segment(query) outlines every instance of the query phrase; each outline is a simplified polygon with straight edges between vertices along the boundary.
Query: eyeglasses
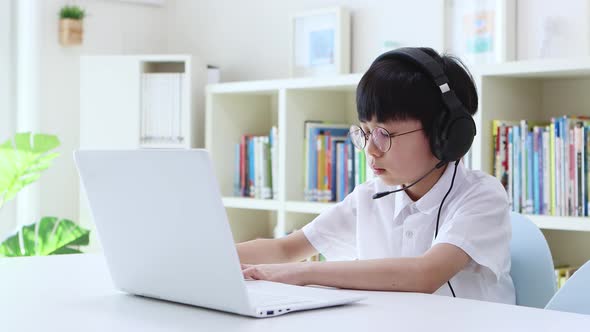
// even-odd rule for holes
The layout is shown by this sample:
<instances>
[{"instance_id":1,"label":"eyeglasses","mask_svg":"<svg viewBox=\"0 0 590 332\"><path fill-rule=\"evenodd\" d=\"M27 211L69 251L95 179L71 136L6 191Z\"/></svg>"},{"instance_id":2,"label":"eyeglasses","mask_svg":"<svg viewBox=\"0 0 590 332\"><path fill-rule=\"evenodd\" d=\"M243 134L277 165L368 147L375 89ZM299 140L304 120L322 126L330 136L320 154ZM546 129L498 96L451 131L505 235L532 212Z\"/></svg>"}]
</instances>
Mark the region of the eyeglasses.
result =
<instances>
[{"instance_id":1,"label":"eyeglasses","mask_svg":"<svg viewBox=\"0 0 590 332\"><path fill-rule=\"evenodd\" d=\"M360 150L364 149L369 138L369 134L372 139L373 143L377 148L380 151L384 153L388 151L391 147L391 138L408 134L422 130L422 128L409 131L397 134L391 134L385 129L380 127L376 127L370 132L366 133L358 126L354 125L349 128L349 135L353 144L356 148Z\"/></svg>"}]
</instances>

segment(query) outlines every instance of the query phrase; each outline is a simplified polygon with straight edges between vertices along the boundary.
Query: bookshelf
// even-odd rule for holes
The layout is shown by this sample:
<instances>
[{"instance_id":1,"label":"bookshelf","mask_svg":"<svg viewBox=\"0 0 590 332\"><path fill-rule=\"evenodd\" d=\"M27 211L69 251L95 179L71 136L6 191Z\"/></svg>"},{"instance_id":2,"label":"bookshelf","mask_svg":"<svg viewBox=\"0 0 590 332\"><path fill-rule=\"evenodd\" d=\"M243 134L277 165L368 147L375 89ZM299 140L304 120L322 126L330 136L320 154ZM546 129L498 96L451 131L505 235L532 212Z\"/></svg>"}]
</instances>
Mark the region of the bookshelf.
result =
<instances>
[{"instance_id":1,"label":"bookshelf","mask_svg":"<svg viewBox=\"0 0 590 332\"><path fill-rule=\"evenodd\" d=\"M317 120L356 123L355 89L362 74L351 74L330 77L224 83L207 86L206 92L206 115L205 144L211 153L236 241L248 240L257 237L282 236L300 227L334 204L303 201L304 173L303 148L304 120ZM590 58L586 59L553 61L525 61L471 68L480 93L480 108L475 117L477 132L471 151L471 167L492 173L493 165L491 126L494 119L513 120L527 119L536 120L547 120L552 116L568 114L590 114ZM279 195L275 200L267 201L231 197L232 192L234 156L232 148L243 134L266 134L272 125L279 126ZM530 219L543 231L550 245L556 264L580 265L590 259L590 218L528 215Z\"/></svg>"},{"instance_id":2,"label":"bookshelf","mask_svg":"<svg viewBox=\"0 0 590 332\"><path fill-rule=\"evenodd\" d=\"M304 121L309 120L322 120L337 123L356 123L355 90L361 75L353 74L323 78L319 80L306 78L248 82L223 83L208 86L206 92L206 113L205 146L211 153L216 170L225 204L236 241L242 241L257 237L282 236L312 220L316 215L334 203L304 202L304 144ZM233 147L244 134L266 135L272 126L278 126L279 157L278 179L273 179L273 185L278 186L278 196L270 200L233 197L233 177L235 158ZM243 220L256 220L256 222L247 222Z\"/></svg>"},{"instance_id":3,"label":"bookshelf","mask_svg":"<svg viewBox=\"0 0 590 332\"><path fill-rule=\"evenodd\" d=\"M496 119L512 121L524 119L535 122L549 122L550 118L566 115L590 115L590 58L521 61L495 65L483 66L476 69L474 74L477 79L481 98L480 107L476 121L478 127L477 148L473 152L473 167L491 173L493 169L492 132L492 120ZM526 215L542 230L548 241L555 263L560 264L580 265L590 259L590 217L576 217L533 215Z\"/></svg>"},{"instance_id":4,"label":"bookshelf","mask_svg":"<svg viewBox=\"0 0 590 332\"><path fill-rule=\"evenodd\" d=\"M207 77L206 66L198 58L191 55L101 55L80 57L80 149L184 149L204 146L204 89ZM84 191L80 187L79 219L82 226L94 230L91 220ZM92 230L89 250L93 251L99 249L96 232ZM154 76L157 80L149 81Z\"/></svg>"}]
</instances>

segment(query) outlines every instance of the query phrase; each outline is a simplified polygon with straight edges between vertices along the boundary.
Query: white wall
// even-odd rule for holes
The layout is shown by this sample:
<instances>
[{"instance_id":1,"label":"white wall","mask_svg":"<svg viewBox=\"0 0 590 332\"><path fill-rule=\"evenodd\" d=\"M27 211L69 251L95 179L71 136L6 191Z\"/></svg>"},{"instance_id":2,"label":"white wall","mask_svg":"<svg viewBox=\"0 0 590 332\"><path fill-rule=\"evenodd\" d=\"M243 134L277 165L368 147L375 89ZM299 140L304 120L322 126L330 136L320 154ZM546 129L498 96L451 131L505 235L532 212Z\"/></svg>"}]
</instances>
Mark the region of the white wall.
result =
<instances>
[{"instance_id":1,"label":"white wall","mask_svg":"<svg viewBox=\"0 0 590 332\"><path fill-rule=\"evenodd\" d=\"M440 50L443 44L442 27L443 0L402 1L398 0L280 0L253 0L249 1L221 0L209 1L169 0L167 4L169 28L168 48L173 51L195 53L209 63L220 65L222 69L222 81L282 78L288 77L289 35L289 14L303 10L342 5L352 10L352 72L363 72L374 58L382 51L381 46L384 40L394 40L405 46L430 46ZM517 59L573 57L590 55L590 0L555 1L551 0L509 0L517 2ZM545 23L548 18L554 22L549 42L553 48L542 55L540 48L544 38Z\"/></svg>"},{"instance_id":2,"label":"white wall","mask_svg":"<svg viewBox=\"0 0 590 332\"><path fill-rule=\"evenodd\" d=\"M40 121L40 131L44 133L54 133L61 139L60 155L51 168L43 174L40 180L41 204L40 208L41 216L57 216L74 220L78 219L78 204L79 184L78 177L72 157L72 153L79 145L79 104L79 56L91 54L123 54L160 52L164 47L166 32L164 28L165 14L163 8L138 5L114 1L83 1L77 2L86 9L88 16L84 21L84 40L82 46L72 47L62 47L58 42L58 11L65 1L51 0L39 1L40 20L39 32L41 84Z\"/></svg>"},{"instance_id":3,"label":"white wall","mask_svg":"<svg viewBox=\"0 0 590 332\"><path fill-rule=\"evenodd\" d=\"M381 53L383 41L388 39L397 41L407 46L429 46L441 49L443 37L440 28L442 24L442 0L412 1L386 0L289 0L255 0L247 1L225 0L206 1L174 0L168 2L169 37L168 42L169 50L173 52L188 52L198 55L207 63L221 65L222 81L284 78L288 77L289 51L289 19L291 14L312 9L342 5L352 11L352 72L363 72L375 57Z\"/></svg>"},{"instance_id":4,"label":"white wall","mask_svg":"<svg viewBox=\"0 0 590 332\"><path fill-rule=\"evenodd\" d=\"M571 0L563 1L541 0L517 0L517 59L523 59L544 58L577 57L590 55L590 0ZM548 50L542 52L542 46L544 42L551 46Z\"/></svg>"},{"instance_id":5,"label":"white wall","mask_svg":"<svg viewBox=\"0 0 590 332\"><path fill-rule=\"evenodd\" d=\"M0 74L0 104L0 144L13 136L15 124L13 97L14 92L13 69L13 57L14 47L12 38L13 30L11 17L13 16L12 5L12 0L0 0ZM15 212L15 202L12 201L4 205L0 212L0 239L4 233L8 232L13 228L16 217Z\"/></svg>"}]
</instances>

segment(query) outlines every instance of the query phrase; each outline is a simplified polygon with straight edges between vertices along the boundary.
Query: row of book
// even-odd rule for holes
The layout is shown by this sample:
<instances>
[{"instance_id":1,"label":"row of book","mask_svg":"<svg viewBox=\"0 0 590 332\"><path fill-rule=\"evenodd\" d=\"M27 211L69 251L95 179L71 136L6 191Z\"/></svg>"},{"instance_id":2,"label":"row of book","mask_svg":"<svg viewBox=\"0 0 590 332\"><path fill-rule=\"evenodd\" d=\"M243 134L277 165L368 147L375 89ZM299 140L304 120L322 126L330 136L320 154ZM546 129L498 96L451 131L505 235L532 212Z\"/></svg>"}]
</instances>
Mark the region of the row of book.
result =
<instances>
[{"instance_id":1,"label":"row of book","mask_svg":"<svg viewBox=\"0 0 590 332\"><path fill-rule=\"evenodd\" d=\"M322 262L326 261L325 255L324 257L321 253L318 253L306 259L305 261L312 262Z\"/></svg>"},{"instance_id":2,"label":"row of book","mask_svg":"<svg viewBox=\"0 0 590 332\"><path fill-rule=\"evenodd\" d=\"M320 121L306 121L304 126L305 130L304 142L305 146L304 151L305 166L304 171L305 176L304 185L304 200L309 201L327 202L334 201L340 201L353 190L356 185L365 182L368 174L364 151L355 149L348 136L350 124L332 124Z\"/></svg>"},{"instance_id":3,"label":"row of book","mask_svg":"<svg viewBox=\"0 0 590 332\"><path fill-rule=\"evenodd\" d=\"M278 131L277 127L272 127L268 136L244 135L241 138L241 142L235 145L234 192L235 196L249 197L261 199L270 199L278 197L277 185L272 181L278 178Z\"/></svg>"},{"instance_id":4,"label":"row of book","mask_svg":"<svg viewBox=\"0 0 590 332\"><path fill-rule=\"evenodd\" d=\"M580 267L562 266L559 266L555 267L555 273L557 281L557 288L561 288L565 283L579 268Z\"/></svg>"},{"instance_id":5,"label":"row of book","mask_svg":"<svg viewBox=\"0 0 590 332\"><path fill-rule=\"evenodd\" d=\"M507 190L512 210L521 213L560 216L589 216L590 186L589 166L590 162L590 118L562 116L550 119L550 123L529 123L526 119L517 122L494 120L492 129L494 148L494 173Z\"/></svg>"},{"instance_id":6,"label":"row of book","mask_svg":"<svg viewBox=\"0 0 590 332\"><path fill-rule=\"evenodd\" d=\"M184 139L182 132L182 110L183 98L182 94L185 78L185 73L143 73L141 79L141 111L140 144L179 144L183 143Z\"/></svg>"}]
</instances>

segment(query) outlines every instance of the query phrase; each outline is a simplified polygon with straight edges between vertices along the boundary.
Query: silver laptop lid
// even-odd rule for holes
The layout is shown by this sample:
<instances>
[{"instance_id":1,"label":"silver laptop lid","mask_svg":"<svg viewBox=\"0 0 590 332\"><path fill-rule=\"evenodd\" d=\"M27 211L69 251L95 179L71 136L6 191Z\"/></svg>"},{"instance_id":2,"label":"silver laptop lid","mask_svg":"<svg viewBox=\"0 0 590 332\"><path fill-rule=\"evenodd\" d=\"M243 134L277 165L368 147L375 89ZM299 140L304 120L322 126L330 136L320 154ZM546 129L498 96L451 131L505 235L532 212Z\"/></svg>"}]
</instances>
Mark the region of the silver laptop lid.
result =
<instances>
[{"instance_id":1,"label":"silver laptop lid","mask_svg":"<svg viewBox=\"0 0 590 332\"><path fill-rule=\"evenodd\" d=\"M91 212L113 281L118 288L131 293L222 310L241 312L248 310L249 304L236 250L208 152L204 150L161 150L95 151L81 150L74 153L76 162L88 199Z\"/></svg>"}]
</instances>

